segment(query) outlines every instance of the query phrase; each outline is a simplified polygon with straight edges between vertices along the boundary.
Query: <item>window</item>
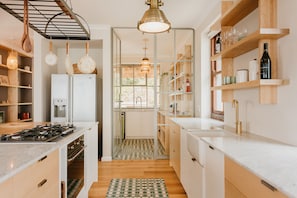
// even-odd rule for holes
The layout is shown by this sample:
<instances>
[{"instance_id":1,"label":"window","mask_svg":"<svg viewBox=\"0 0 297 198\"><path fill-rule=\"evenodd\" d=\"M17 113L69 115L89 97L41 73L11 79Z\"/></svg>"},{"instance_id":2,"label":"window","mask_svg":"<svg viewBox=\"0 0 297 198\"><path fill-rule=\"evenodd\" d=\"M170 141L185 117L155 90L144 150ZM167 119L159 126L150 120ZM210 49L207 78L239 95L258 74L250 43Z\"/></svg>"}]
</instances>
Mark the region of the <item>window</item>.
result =
<instances>
[{"instance_id":1,"label":"window","mask_svg":"<svg viewBox=\"0 0 297 198\"><path fill-rule=\"evenodd\" d=\"M222 90L213 90L211 96L211 117L218 120L224 120L224 111L222 99ZM211 61L211 85L212 87L217 86L221 86L222 84L222 69L221 62L216 60L217 61ZM211 39L211 55L213 56L215 53L215 41L216 35L215 37Z\"/></svg>"},{"instance_id":2,"label":"window","mask_svg":"<svg viewBox=\"0 0 297 198\"><path fill-rule=\"evenodd\" d=\"M140 71L140 65L121 65L121 99L122 103L121 104L122 108L154 108L154 69L152 65L150 72L146 74ZM159 93L159 77L157 79L157 93ZM157 76L159 76L159 71L159 67L157 67ZM159 104L156 105L159 107Z\"/></svg>"}]
</instances>

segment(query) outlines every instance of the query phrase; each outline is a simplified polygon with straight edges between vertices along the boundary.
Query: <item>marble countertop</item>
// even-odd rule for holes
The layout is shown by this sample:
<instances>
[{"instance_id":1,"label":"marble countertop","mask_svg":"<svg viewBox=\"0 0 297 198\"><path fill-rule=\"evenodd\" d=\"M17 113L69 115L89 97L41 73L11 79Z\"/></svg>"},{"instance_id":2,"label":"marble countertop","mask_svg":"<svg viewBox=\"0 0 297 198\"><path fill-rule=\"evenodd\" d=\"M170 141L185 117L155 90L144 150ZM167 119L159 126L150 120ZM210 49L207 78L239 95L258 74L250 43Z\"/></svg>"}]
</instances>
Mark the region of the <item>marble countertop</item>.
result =
<instances>
[{"instance_id":1,"label":"marble countertop","mask_svg":"<svg viewBox=\"0 0 297 198\"><path fill-rule=\"evenodd\" d=\"M173 121L182 127L182 128L187 130L188 131L197 131L198 129L201 130L211 130L220 129L224 128L224 124L223 122L212 119L206 118L197 118L191 117L193 118L171 118L172 122Z\"/></svg>"},{"instance_id":2,"label":"marble countertop","mask_svg":"<svg viewBox=\"0 0 297 198\"><path fill-rule=\"evenodd\" d=\"M202 141L203 141L224 153L228 157L245 168L270 184L283 193L290 197L297 197L297 147L284 144L254 135L246 134L239 136L234 134L220 137L201 137Z\"/></svg>"},{"instance_id":3,"label":"marble countertop","mask_svg":"<svg viewBox=\"0 0 297 198\"><path fill-rule=\"evenodd\" d=\"M234 161L270 184L283 193L290 197L297 197L297 147L289 145L276 141L249 133L244 133L240 136L234 133L229 131L224 127L222 122L215 121L211 119L191 118L170 118L187 131L192 132L202 130L215 130L223 127L226 135L222 136L200 137L203 141L212 146Z\"/></svg>"},{"instance_id":4,"label":"marble countertop","mask_svg":"<svg viewBox=\"0 0 297 198\"><path fill-rule=\"evenodd\" d=\"M41 158L55 150L67 145L67 144L75 139L84 133L86 127L91 125L82 126L76 127L76 130L71 134L62 139L57 142L45 143L0 143L0 184L7 179L18 173L24 169L28 167L37 161Z\"/></svg>"}]
</instances>

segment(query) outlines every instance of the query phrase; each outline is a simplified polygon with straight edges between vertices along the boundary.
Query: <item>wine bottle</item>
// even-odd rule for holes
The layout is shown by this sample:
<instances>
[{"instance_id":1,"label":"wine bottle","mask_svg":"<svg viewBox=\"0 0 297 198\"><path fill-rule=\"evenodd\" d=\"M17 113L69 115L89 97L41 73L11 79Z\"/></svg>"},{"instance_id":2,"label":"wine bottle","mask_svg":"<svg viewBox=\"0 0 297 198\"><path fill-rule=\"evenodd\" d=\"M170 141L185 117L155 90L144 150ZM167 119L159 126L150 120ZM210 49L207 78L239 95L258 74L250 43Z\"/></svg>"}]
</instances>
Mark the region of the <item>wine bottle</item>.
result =
<instances>
[{"instance_id":1,"label":"wine bottle","mask_svg":"<svg viewBox=\"0 0 297 198\"><path fill-rule=\"evenodd\" d=\"M216 54L220 53L221 49L221 40L220 35L217 35L216 39L215 48L215 52Z\"/></svg>"},{"instance_id":2,"label":"wine bottle","mask_svg":"<svg viewBox=\"0 0 297 198\"><path fill-rule=\"evenodd\" d=\"M271 79L271 60L269 56L268 49L268 43L264 43L264 50L263 54L261 58L260 64L260 68L261 76L260 74L261 79Z\"/></svg>"}]
</instances>

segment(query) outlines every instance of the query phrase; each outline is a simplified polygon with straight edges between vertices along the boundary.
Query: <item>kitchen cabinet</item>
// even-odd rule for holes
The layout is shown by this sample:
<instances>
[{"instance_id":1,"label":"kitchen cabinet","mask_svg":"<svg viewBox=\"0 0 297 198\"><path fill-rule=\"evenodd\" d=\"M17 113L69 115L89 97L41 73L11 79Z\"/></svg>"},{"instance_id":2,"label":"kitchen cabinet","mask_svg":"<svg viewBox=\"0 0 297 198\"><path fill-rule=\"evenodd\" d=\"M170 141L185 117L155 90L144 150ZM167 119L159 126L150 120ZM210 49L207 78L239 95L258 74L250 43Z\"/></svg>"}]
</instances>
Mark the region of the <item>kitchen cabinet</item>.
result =
<instances>
[{"instance_id":1,"label":"kitchen cabinet","mask_svg":"<svg viewBox=\"0 0 297 198\"><path fill-rule=\"evenodd\" d=\"M203 167L196 161L200 159L195 159L189 152L187 148L187 132L184 128L181 131L181 162L180 179L188 198L202 198L204 190L203 187L204 178Z\"/></svg>"},{"instance_id":2,"label":"kitchen cabinet","mask_svg":"<svg viewBox=\"0 0 297 198\"><path fill-rule=\"evenodd\" d=\"M24 52L23 50L6 42L0 41L0 54L2 57L2 62L0 65L0 101L0 112L4 112L5 116L3 122L27 121L31 121L33 117L33 86L33 54ZM11 51L17 52L18 65L18 69L9 69L7 66L7 57Z\"/></svg>"},{"instance_id":3,"label":"kitchen cabinet","mask_svg":"<svg viewBox=\"0 0 297 198\"><path fill-rule=\"evenodd\" d=\"M165 116L166 112L160 112L159 110L158 115L158 139L162 146L164 150L165 154L169 154L169 134L170 128L169 130L168 122L169 116Z\"/></svg>"},{"instance_id":4,"label":"kitchen cabinet","mask_svg":"<svg viewBox=\"0 0 297 198\"><path fill-rule=\"evenodd\" d=\"M59 197L59 152L60 151L56 150L51 153L43 157L27 168L22 171L16 175L12 177L0 185L0 197L13 197L17 198L22 197L28 197L32 198L45 197L51 198L52 197ZM8 192L10 196L6 196Z\"/></svg>"},{"instance_id":5,"label":"kitchen cabinet","mask_svg":"<svg viewBox=\"0 0 297 198\"><path fill-rule=\"evenodd\" d=\"M86 185L87 193L91 186L93 182L99 181L98 180L98 133L98 123L96 123L88 128L85 133L86 135L86 146L87 144L86 151L86 159L85 163L86 163L85 167L85 171L86 175L85 177Z\"/></svg>"},{"instance_id":6,"label":"kitchen cabinet","mask_svg":"<svg viewBox=\"0 0 297 198\"><path fill-rule=\"evenodd\" d=\"M259 15L258 18L259 25L258 30L249 34L242 38L237 40L230 45L226 45L224 41L222 44L222 51L216 54L212 53L211 59L212 63L221 60L222 68L222 78L225 76L234 76L234 72L233 59L254 49L258 48L258 66L263 52L263 43L269 43L269 52L272 64L272 79L264 79L249 81L240 83L212 86L211 91L222 90L222 101L227 102L231 102L233 98L233 90L256 88L259 89L259 104L273 104L277 103L277 87L279 86L288 84L288 80L278 79L277 51L277 40L289 34L289 29L285 28L281 29L277 27L276 19L277 19L277 0L239 0L235 2L222 0L222 16L219 21L221 25L220 27L221 35L223 35L248 15L258 8ZM258 71L260 75L260 68ZM218 27L216 24L214 27Z\"/></svg>"},{"instance_id":7,"label":"kitchen cabinet","mask_svg":"<svg viewBox=\"0 0 297 198\"><path fill-rule=\"evenodd\" d=\"M229 158L225 156L225 198L235 198L246 197L251 198L258 197L281 198L287 197L270 184L265 181L252 173L246 169Z\"/></svg>"},{"instance_id":8,"label":"kitchen cabinet","mask_svg":"<svg viewBox=\"0 0 297 198\"><path fill-rule=\"evenodd\" d=\"M170 135L170 157L169 155L170 160L170 164L173 168L174 169L177 176L180 179L180 141L180 126L171 120L169 121Z\"/></svg>"},{"instance_id":9,"label":"kitchen cabinet","mask_svg":"<svg viewBox=\"0 0 297 198\"><path fill-rule=\"evenodd\" d=\"M177 116L189 116L189 117L194 115L193 110L193 87L194 81L193 70L193 66L192 45L185 45L184 53L177 54L177 61L170 67L169 72L169 80L168 84L169 90L169 96L170 112Z\"/></svg>"},{"instance_id":10,"label":"kitchen cabinet","mask_svg":"<svg viewBox=\"0 0 297 198\"><path fill-rule=\"evenodd\" d=\"M210 145L206 143L202 143L204 148L205 154L205 197L210 198L224 198L224 154L216 149Z\"/></svg>"}]
</instances>

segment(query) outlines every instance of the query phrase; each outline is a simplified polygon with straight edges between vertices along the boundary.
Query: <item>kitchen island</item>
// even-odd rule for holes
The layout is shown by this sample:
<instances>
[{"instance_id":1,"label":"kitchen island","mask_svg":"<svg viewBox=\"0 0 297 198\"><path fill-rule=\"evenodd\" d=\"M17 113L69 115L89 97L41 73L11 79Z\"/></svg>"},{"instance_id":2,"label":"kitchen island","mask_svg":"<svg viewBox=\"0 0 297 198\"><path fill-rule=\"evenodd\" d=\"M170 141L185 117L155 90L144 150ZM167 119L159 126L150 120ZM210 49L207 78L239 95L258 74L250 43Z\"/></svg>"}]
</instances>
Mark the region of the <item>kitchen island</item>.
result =
<instances>
[{"instance_id":1,"label":"kitchen island","mask_svg":"<svg viewBox=\"0 0 297 198\"><path fill-rule=\"evenodd\" d=\"M59 196L64 191L60 187L63 182L67 179L67 170L65 170L65 164L67 164L65 156L67 153L67 145L74 140L83 135L85 140L84 144L86 148L84 157L85 161L84 175L85 181L84 186L79 194L79 197L87 197L88 190L93 182L97 181L98 174L96 174L98 170L98 136L97 131L98 123L74 123L75 129L73 133L55 142L33 143L0 143L0 164L1 162L0 171L0 198L1 196L2 190L1 186L5 186L13 178L23 174L28 169L33 167L36 168L36 164L39 162L48 160L53 153L57 153L57 159L51 161L57 161L57 181L54 185L57 193L54 193L53 196L49 193L49 197L51 197ZM7 127L8 131L12 132L19 131L19 126L14 123L16 129L12 130L13 127ZM51 178L49 179L43 179L38 185L43 185L51 182ZM24 128L28 128L41 124L39 123L30 123ZM1 125L1 132L3 135L5 129L5 125ZM51 175L55 175L54 171ZM24 183L25 181L20 181ZM32 173L33 175L34 169Z\"/></svg>"},{"instance_id":2,"label":"kitchen island","mask_svg":"<svg viewBox=\"0 0 297 198\"><path fill-rule=\"evenodd\" d=\"M252 196L248 189L241 189L241 187L246 188L255 185L262 186L272 192L272 197L297 197L297 147L249 133L244 133L239 136L229 130L223 128L220 123L209 119L192 118L188 119L184 118L173 118L172 120L182 128L188 130L180 130L184 133L192 133L199 131L202 127L203 130L216 131L221 130L222 135L210 135L196 136L203 142L205 149L213 150L223 155L223 163L210 165L218 169L222 168L225 179L223 189L225 188L225 197L233 197L226 195L228 192L227 186L229 179L232 183L245 197L259 197L259 192L256 188L252 188L255 194ZM250 180L245 177L240 177L247 173L257 180ZM235 167L241 172L234 172ZM205 167L210 166L206 162ZM230 177L230 172L233 172Z\"/></svg>"}]
</instances>

